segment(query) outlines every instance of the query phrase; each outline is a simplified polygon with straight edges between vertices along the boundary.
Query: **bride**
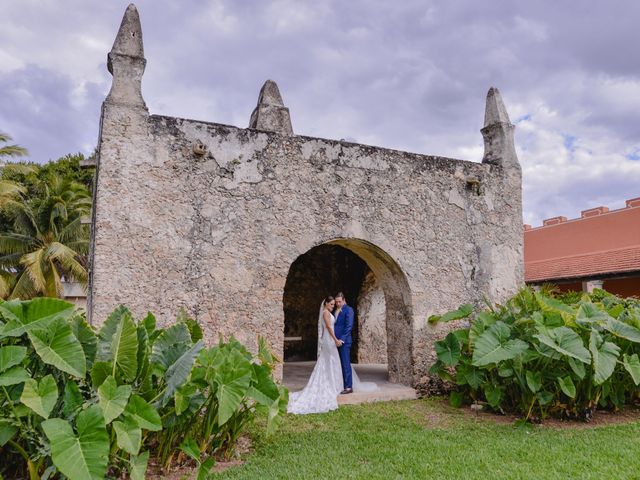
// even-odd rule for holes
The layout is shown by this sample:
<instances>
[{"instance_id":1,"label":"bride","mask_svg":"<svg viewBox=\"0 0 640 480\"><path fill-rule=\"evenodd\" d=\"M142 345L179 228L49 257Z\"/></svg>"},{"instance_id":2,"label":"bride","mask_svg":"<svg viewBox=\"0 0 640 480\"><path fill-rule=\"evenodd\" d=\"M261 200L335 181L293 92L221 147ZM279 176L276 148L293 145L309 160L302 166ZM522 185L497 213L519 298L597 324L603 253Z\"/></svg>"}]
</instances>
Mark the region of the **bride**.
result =
<instances>
[{"instance_id":1,"label":"bride","mask_svg":"<svg viewBox=\"0 0 640 480\"><path fill-rule=\"evenodd\" d=\"M319 316L318 355L316 364L306 386L301 391L293 392L290 396L287 412L295 414L321 413L330 411L338 408L337 398L343 388L343 380L340 360L337 348L343 342L335 337L334 330L335 318L332 312L335 305L335 299L330 295L322 303ZM374 382L360 382L354 369L352 369L353 379L353 388L355 392L372 391L378 389Z\"/></svg>"}]
</instances>

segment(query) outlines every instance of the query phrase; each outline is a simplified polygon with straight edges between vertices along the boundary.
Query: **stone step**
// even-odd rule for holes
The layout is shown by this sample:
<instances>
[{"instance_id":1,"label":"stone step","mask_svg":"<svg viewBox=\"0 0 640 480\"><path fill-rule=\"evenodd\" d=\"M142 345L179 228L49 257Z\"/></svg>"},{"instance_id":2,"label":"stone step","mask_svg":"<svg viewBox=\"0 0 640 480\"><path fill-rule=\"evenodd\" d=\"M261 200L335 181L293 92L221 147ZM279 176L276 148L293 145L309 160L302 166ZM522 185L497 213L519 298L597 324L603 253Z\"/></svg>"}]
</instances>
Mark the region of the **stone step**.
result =
<instances>
[{"instance_id":1,"label":"stone step","mask_svg":"<svg viewBox=\"0 0 640 480\"><path fill-rule=\"evenodd\" d=\"M418 398L417 392L412 388L404 386L394 385L394 388L385 387L373 392L355 392L351 394L343 395L338 395L338 405L351 405L384 401L389 401L410 400Z\"/></svg>"}]
</instances>

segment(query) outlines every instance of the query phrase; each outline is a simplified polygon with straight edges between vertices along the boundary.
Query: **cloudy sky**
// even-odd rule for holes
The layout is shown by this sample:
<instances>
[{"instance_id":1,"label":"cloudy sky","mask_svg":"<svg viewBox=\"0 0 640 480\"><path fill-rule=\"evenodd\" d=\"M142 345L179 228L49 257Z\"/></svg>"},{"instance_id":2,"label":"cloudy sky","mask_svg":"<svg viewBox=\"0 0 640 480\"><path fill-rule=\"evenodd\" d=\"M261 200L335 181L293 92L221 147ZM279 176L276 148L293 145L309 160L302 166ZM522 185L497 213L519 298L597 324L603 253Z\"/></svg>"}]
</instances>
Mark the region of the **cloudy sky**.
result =
<instances>
[{"instance_id":1,"label":"cloudy sky","mask_svg":"<svg viewBox=\"0 0 640 480\"><path fill-rule=\"evenodd\" d=\"M567 0L519 1L313 0L140 0L136 3L141 16L147 62L142 91L151 112L242 126L247 125L261 85L268 77L276 80L291 114L295 133L336 138L416 152L480 161L483 153L481 133L485 95L490 85L500 88L516 131L518 154L523 167L525 222L537 225L544 218L560 215L579 217L580 210L600 205L622 208L626 199L640 196L640 65L638 57L640 2L633 0L571 2ZM117 0L0 0L3 21L0 31L0 129L30 151L30 159L41 163L72 152L90 153L96 144L101 103L111 84L105 60L128 2Z\"/></svg>"}]
</instances>

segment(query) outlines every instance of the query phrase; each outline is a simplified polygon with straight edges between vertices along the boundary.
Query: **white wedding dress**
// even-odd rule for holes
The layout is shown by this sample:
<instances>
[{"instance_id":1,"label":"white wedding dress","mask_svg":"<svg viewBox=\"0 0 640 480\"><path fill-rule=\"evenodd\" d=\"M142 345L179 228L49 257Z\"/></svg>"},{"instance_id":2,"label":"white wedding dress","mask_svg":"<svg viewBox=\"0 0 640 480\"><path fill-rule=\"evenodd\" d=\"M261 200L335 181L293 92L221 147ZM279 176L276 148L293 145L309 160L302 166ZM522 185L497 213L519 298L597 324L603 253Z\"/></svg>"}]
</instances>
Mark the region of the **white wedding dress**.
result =
<instances>
[{"instance_id":1,"label":"white wedding dress","mask_svg":"<svg viewBox=\"0 0 640 480\"><path fill-rule=\"evenodd\" d=\"M306 386L300 391L291 393L289 399L288 412L296 414L324 413L338 408L337 397L343 389L343 382L340 359L337 348L328 330L325 328L321 309L321 314L319 326L319 352L316 364ZM372 382L361 382L352 366L354 392L373 391L377 390L377 385ZM335 323L335 317L331 314L331 324L332 330Z\"/></svg>"}]
</instances>

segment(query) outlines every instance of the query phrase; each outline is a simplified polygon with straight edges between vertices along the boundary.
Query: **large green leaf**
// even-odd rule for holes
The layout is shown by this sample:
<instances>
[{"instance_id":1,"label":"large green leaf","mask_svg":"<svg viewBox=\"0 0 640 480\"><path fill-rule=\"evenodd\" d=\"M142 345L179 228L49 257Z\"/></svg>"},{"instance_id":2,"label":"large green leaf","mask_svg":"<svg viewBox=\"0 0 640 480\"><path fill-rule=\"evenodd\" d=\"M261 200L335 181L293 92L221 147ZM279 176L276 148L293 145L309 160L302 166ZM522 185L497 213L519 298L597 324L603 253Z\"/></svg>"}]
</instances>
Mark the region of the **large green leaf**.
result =
<instances>
[{"instance_id":1,"label":"large green leaf","mask_svg":"<svg viewBox=\"0 0 640 480\"><path fill-rule=\"evenodd\" d=\"M150 353L148 332L143 325L138 325L137 328L138 348L137 353L137 372L136 377L144 381L146 378L149 368L149 353Z\"/></svg>"},{"instance_id":2,"label":"large green leaf","mask_svg":"<svg viewBox=\"0 0 640 480\"><path fill-rule=\"evenodd\" d=\"M96 356L96 361L109 362L112 360L111 343L116 331L124 316L128 316L131 317L131 312L124 306L120 305L111 312L101 327L98 333L97 351Z\"/></svg>"},{"instance_id":3,"label":"large green leaf","mask_svg":"<svg viewBox=\"0 0 640 480\"><path fill-rule=\"evenodd\" d=\"M444 340L435 342L434 346L439 360L444 364L448 366L455 366L460 359L461 351L460 343L454 333L449 333Z\"/></svg>"},{"instance_id":4,"label":"large green leaf","mask_svg":"<svg viewBox=\"0 0 640 480\"><path fill-rule=\"evenodd\" d=\"M585 303L581 303L576 316L576 320L578 324L587 326L594 323L601 324L605 322L612 317L605 311L598 309L598 307L592 303L588 302L583 302Z\"/></svg>"},{"instance_id":5,"label":"large green leaf","mask_svg":"<svg viewBox=\"0 0 640 480\"><path fill-rule=\"evenodd\" d=\"M270 365L270 366L274 365L278 361L274 355L271 351L268 345L267 341L263 336L259 336L258 341L258 357L261 363L265 365Z\"/></svg>"},{"instance_id":6,"label":"large green leaf","mask_svg":"<svg viewBox=\"0 0 640 480\"><path fill-rule=\"evenodd\" d=\"M58 399L59 394L56 382L52 375L48 374L38 382L30 378L26 380L24 386L20 399L20 401L36 413L46 419L48 418Z\"/></svg>"},{"instance_id":7,"label":"large green leaf","mask_svg":"<svg viewBox=\"0 0 640 480\"><path fill-rule=\"evenodd\" d=\"M498 321L487 329L476 339L471 363L475 366L484 366L495 363L514 358L523 353L528 349L528 344L522 340L516 339L509 340L510 332L510 327L503 322Z\"/></svg>"},{"instance_id":8,"label":"large green leaf","mask_svg":"<svg viewBox=\"0 0 640 480\"><path fill-rule=\"evenodd\" d=\"M41 330L34 330L29 332L29 337L37 353L44 363L50 364L63 371L79 378L84 378L86 374L86 361L83 348L79 341L74 335L69 324L63 319L57 319L45 329Z\"/></svg>"},{"instance_id":9,"label":"large green leaf","mask_svg":"<svg viewBox=\"0 0 640 480\"><path fill-rule=\"evenodd\" d=\"M550 404L554 397L554 394L550 392L546 391L541 391L536 394L536 398L537 398L540 405L545 405Z\"/></svg>"},{"instance_id":10,"label":"large green leaf","mask_svg":"<svg viewBox=\"0 0 640 480\"><path fill-rule=\"evenodd\" d=\"M87 363L82 346L71 330L71 326L63 318L58 318L49 325L46 329L38 330L33 330L29 332L29 338L33 346L43 362L53 366L71 375L82 378L87 374Z\"/></svg>"},{"instance_id":11,"label":"large green leaf","mask_svg":"<svg viewBox=\"0 0 640 480\"><path fill-rule=\"evenodd\" d=\"M486 384L483 390L487 401L492 408L498 408L502 400L504 391L504 387L494 385L490 384Z\"/></svg>"},{"instance_id":12,"label":"large green leaf","mask_svg":"<svg viewBox=\"0 0 640 480\"><path fill-rule=\"evenodd\" d=\"M150 339L154 336L153 335L156 331L156 320L154 315L150 312L148 312L144 319L141 322L141 324L145 329Z\"/></svg>"},{"instance_id":13,"label":"large green leaf","mask_svg":"<svg viewBox=\"0 0 640 480\"><path fill-rule=\"evenodd\" d=\"M278 385L273 380L270 367L268 365L252 364L253 372L253 378L249 390L247 391L247 395L255 400L259 404L265 406L270 406L278 398L279 394Z\"/></svg>"},{"instance_id":14,"label":"large green leaf","mask_svg":"<svg viewBox=\"0 0 640 480\"><path fill-rule=\"evenodd\" d=\"M456 370L456 383L459 385L463 385L468 384L471 388L475 390L479 388L486 380L485 374L482 370L471 365L465 362L459 365Z\"/></svg>"},{"instance_id":15,"label":"large green leaf","mask_svg":"<svg viewBox=\"0 0 640 480\"><path fill-rule=\"evenodd\" d=\"M620 348L612 342L604 341L600 335L596 330L591 330L589 344L589 348L592 354L594 373L594 384L599 385L608 379L612 374L616 366L617 359L620 352Z\"/></svg>"},{"instance_id":16,"label":"large green leaf","mask_svg":"<svg viewBox=\"0 0 640 480\"><path fill-rule=\"evenodd\" d=\"M77 315L71 320L70 325L74 335L81 344L87 361L87 369L90 369L95 359L97 351L97 335L82 316Z\"/></svg>"},{"instance_id":17,"label":"large green leaf","mask_svg":"<svg viewBox=\"0 0 640 480\"><path fill-rule=\"evenodd\" d=\"M588 349L586 349L580 336L568 327L559 327L547 330L547 333L541 333L533 336L544 345L563 355L575 358L580 361L587 364L591 362L591 356Z\"/></svg>"},{"instance_id":18,"label":"large green leaf","mask_svg":"<svg viewBox=\"0 0 640 480\"><path fill-rule=\"evenodd\" d=\"M624 322L613 318L609 318L604 324L603 327L608 331L617 337L625 339L636 343L640 343L640 329L633 326Z\"/></svg>"},{"instance_id":19,"label":"large green leaf","mask_svg":"<svg viewBox=\"0 0 640 480\"><path fill-rule=\"evenodd\" d=\"M155 408L138 395L134 394L130 398L125 410L125 416L135 420L140 427L146 430L154 431L158 431L162 430L162 422L160 416Z\"/></svg>"},{"instance_id":20,"label":"large green leaf","mask_svg":"<svg viewBox=\"0 0 640 480\"><path fill-rule=\"evenodd\" d=\"M109 438L100 407L96 404L78 414L76 425L77 436L74 432L69 422L58 418L46 420L42 423L42 427L51 445L51 453L53 462L60 472L72 480L103 480L106 474L109 452Z\"/></svg>"},{"instance_id":21,"label":"large green leaf","mask_svg":"<svg viewBox=\"0 0 640 480\"><path fill-rule=\"evenodd\" d=\"M150 357L150 363L160 366L163 373L184 354L192 345L190 333L185 323L177 323L168 328L160 334L153 344L152 351Z\"/></svg>"},{"instance_id":22,"label":"large green leaf","mask_svg":"<svg viewBox=\"0 0 640 480\"><path fill-rule=\"evenodd\" d=\"M128 401L132 388L130 385L124 385L118 386L116 381L112 376L108 376L98 389L99 404L102 410L106 425L123 413Z\"/></svg>"},{"instance_id":23,"label":"large green leaf","mask_svg":"<svg viewBox=\"0 0 640 480\"><path fill-rule=\"evenodd\" d=\"M561 314L565 319L565 315L571 316L575 315L574 310L568 305L559 300L552 298L546 296L539 292L535 292L535 296L538 304L543 312L552 312Z\"/></svg>"},{"instance_id":24,"label":"large green leaf","mask_svg":"<svg viewBox=\"0 0 640 480\"><path fill-rule=\"evenodd\" d=\"M175 322L180 322L185 324L187 326L190 333L191 341L195 343L203 338L203 333L202 329L197 321L190 317L183 307L178 314Z\"/></svg>"},{"instance_id":25,"label":"large green leaf","mask_svg":"<svg viewBox=\"0 0 640 480\"><path fill-rule=\"evenodd\" d=\"M225 357L225 361L221 368L217 370L214 377L214 381L216 385L216 396L218 400L218 425L222 426L228 421L238 408L244 399L250 384L252 376L252 369L250 361L241 353L237 350L231 350Z\"/></svg>"},{"instance_id":26,"label":"large green leaf","mask_svg":"<svg viewBox=\"0 0 640 480\"><path fill-rule=\"evenodd\" d=\"M0 418L0 447L2 447L19 431L18 427L14 424L12 420L3 418Z\"/></svg>"},{"instance_id":27,"label":"large green leaf","mask_svg":"<svg viewBox=\"0 0 640 480\"><path fill-rule=\"evenodd\" d=\"M280 393L279 397L275 400L269 408L267 416L267 427L266 432L267 436L272 435L276 430L278 426L282 421L287 409L289 394L288 390L283 386L279 384L278 389Z\"/></svg>"},{"instance_id":28,"label":"large green leaf","mask_svg":"<svg viewBox=\"0 0 640 480\"><path fill-rule=\"evenodd\" d=\"M16 337L33 330L45 328L52 322L57 319L68 319L74 312L76 307L72 304L62 300L51 298L37 298L27 301L13 300L0 304L0 315L8 321L0 327L0 338L5 337Z\"/></svg>"},{"instance_id":29,"label":"large green leaf","mask_svg":"<svg viewBox=\"0 0 640 480\"><path fill-rule=\"evenodd\" d=\"M473 305L469 304L462 304L458 309L454 310L448 312L443 315L433 315L429 317L428 321L431 323L446 322L465 318L473 313Z\"/></svg>"},{"instance_id":30,"label":"large green leaf","mask_svg":"<svg viewBox=\"0 0 640 480\"><path fill-rule=\"evenodd\" d=\"M137 455L141 446L142 432L136 421L130 418L126 418L124 422L118 421L113 421L113 427L116 433L118 446L127 452L132 455Z\"/></svg>"},{"instance_id":31,"label":"large green leaf","mask_svg":"<svg viewBox=\"0 0 640 480\"><path fill-rule=\"evenodd\" d=\"M112 374L115 378L117 369L121 371L126 380L131 381L135 379L137 372L137 362L138 346L137 329L130 311L121 306L112 312L103 325L98 336L98 350L96 360L103 362L111 362L112 366Z\"/></svg>"},{"instance_id":32,"label":"large green leaf","mask_svg":"<svg viewBox=\"0 0 640 480\"><path fill-rule=\"evenodd\" d=\"M0 348L0 373L16 365L20 364L25 357L26 356L27 348L22 346L6 346Z\"/></svg>"},{"instance_id":33,"label":"large green leaf","mask_svg":"<svg viewBox=\"0 0 640 480\"><path fill-rule=\"evenodd\" d=\"M564 377L557 377L557 381L560 388L564 394L573 399L575 398L576 394L576 388L573 381L569 375Z\"/></svg>"},{"instance_id":34,"label":"large green leaf","mask_svg":"<svg viewBox=\"0 0 640 480\"><path fill-rule=\"evenodd\" d=\"M179 357L166 371L165 376L166 388L163 399L163 404L165 404L173 395L177 389L185 383L189 376L196 358L204 345L202 340L199 340L196 344Z\"/></svg>"},{"instance_id":35,"label":"large green leaf","mask_svg":"<svg viewBox=\"0 0 640 480\"><path fill-rule=\"evenodd\" d=\"M198 390L197 386L191 383L188 383L177 389L174 395L174 406L176 415L180 415L184 412L191 406L192 401Z\"/></svg>"},{"instance_id":36,"label":"large green leaf","mask_svg":"<svg viewBox=\"0 0 640 480\"><path fill-rule=\"evenodd\" d=\"M145 480L146 473L149 456L149 451L146 451L136 456L131 456L130 461L130 466L129 471L131 480Z\"/></svg>"},{"instance_id":37,"label":"large green leaf","mask_svg":"<svg viewBox=\"0 0 640 480\"><path fill-rule=\"evenodd\" d=\"M111 376L113 369L112 362L104 362L100 361L94 363L91 370L90 375L92 382L93 387L95 388L101 385L105 381L107 377Z\"/></svg>"},{"instance_id":38,"label":"large green leaf","mask_svg":"<svg viewBox=\"0 0 640 480\"><path fill-rule=\"evenodd\" d=\"M63 407L63 412L65 417L72 417L82 406L84 402L83 396L79 389L78 385L75 381L67 380L64 387L63 400L64 400Z\"/></svg>"},{"instance_id":39,"label":"large green leaf","mask_svg":"<svg viewBox=\"0 0 640 480\"><path fill-rule=\"evenodd\" d=\"M586 373L585 364L579 361L572 357L568 357L568 363L573 372L578 376L578 378L582 380L586 375Z\"/></svg>"},{"instance_id":40,"label":"large green leaf","mask_svg":"<svg viewBox=\"0 0 640 480\"><path fill-rule=\"evenodd\" d=\"M137 362L138 346L137 329L134 322L130 316L124 316L118 326L112 340L111 345L112 361L114 365L113 372L114 376L116 367L120 368L125 378L131 381L135 379L137 372Z\"/></svg>"},{"instance_id":41,"label":"large green leaf","mask_svg":"<svg viewBox=\"0 0 640 480\"><path fill-rule=\"evenodd\" d=\"M637 353L635 353L632 355L623 354L623 364L625 368L632 378L635 385L640 385L640 360Z\"/></svg>"},{"instance_id":42,"label":"large green leaf","mask_svg":"<svg viewBox=\"0 0 640 480\"><path fill-rule=\"evenodd\" d=\"M0 374L0 386L9 386L18 384L23 382L31 378L30 374L21 366L15 366Z\"/></svg>"},{"instance_id":43,"label":"large green leaf","mask_svg":"<svg viewBox=\"0 0 640 480\"><path fill-rule=\"evenodd\" d=\"M190 457L197 462L200 463L201 459L201 452L198 444L194 438L188 437L179 445L180 450L181 450Z\"/></svg>"},{"instance_id":44,"label":"large green leaf","mask_svg":"<svg viewBox=\"0 0 640 480\"><path fill-rule=\"evenodd\" d=\"M525 376L527 385L531 391L531 392L535 393L539 391L542 385L542 373L538 371L539 372L534 372L527 370Z\"/></svg>"}]
</instances>

